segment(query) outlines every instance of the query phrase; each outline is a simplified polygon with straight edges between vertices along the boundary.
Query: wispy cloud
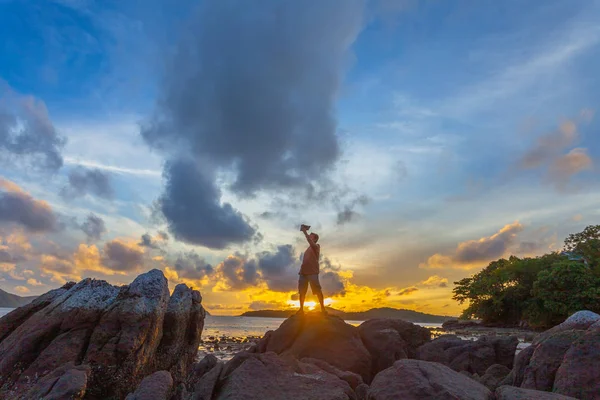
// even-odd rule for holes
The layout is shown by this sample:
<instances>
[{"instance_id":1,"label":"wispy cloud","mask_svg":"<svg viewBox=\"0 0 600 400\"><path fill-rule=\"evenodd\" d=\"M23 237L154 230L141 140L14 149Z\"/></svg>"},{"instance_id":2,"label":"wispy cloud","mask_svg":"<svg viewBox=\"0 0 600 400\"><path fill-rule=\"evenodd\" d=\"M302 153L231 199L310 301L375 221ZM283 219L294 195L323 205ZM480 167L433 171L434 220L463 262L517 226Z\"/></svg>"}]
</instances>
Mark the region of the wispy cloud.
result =
<instances>
[{"instance_id":1,"label":"wispy cloud","mask_svg":"<svg viewBox=\"0 0 600 400\"><path fill-rule=\"evenodd\" d=\"M145 176L149 177L153 177L160 178L161 174L160 170L130 168L112 165L103 164L98 162L86 160L77 159L73 157L65 157L64 160L65 164L70 165L76 165L85 167L98 169L115 173L119 174L132 175L143 177Z\"/></svg>"}]
</instances>

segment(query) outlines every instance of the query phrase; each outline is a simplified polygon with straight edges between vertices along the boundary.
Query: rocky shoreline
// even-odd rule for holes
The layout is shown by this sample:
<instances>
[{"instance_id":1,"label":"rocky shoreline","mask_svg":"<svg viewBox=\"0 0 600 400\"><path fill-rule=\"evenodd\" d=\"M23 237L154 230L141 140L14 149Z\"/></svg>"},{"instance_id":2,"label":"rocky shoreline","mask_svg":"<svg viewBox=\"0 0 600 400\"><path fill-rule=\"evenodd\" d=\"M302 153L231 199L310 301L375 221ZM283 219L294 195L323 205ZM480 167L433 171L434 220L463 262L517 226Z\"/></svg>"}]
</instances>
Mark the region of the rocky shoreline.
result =
<instances>
[{"instance_id":1,"label":"rocky shoreline","mask_svg":"<svg viewBox=\"0 0 600 400\"><path fill-rule=\"evenodd\" d=\"M517 399L600 399L600 315L587 311L577 312L555 328L526 337L531 332L469 326L453 330L433 331L399 319L372 319L354 327L340 318L313 313L287 318L278 329L266 332L263 337L236 338L224 336L201 337L205 316L200 293L179 284L170 296L167 281L161 271L151 270L127 286L115 287L105 282L88 279L46 293L31 303L0 318L0 399L30 400L47 399L207 400L220 399L348 399L357 400L430 399L500 400Z\"/></svg>"}]
</instances>

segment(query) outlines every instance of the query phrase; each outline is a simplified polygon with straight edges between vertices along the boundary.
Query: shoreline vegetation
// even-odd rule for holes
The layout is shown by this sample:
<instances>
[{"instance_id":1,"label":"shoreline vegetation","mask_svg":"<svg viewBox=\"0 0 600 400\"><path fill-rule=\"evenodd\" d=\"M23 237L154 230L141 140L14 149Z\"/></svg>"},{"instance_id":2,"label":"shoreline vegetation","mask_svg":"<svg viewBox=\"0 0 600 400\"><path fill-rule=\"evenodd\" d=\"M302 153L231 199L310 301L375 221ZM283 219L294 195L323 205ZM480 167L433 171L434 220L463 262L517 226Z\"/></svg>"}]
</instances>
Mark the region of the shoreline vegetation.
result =
<instances>
[{"instance_id":1,"label":"shoreline vegetation","mask_svg":"<svg viewBox=\"0 0 600 400\"><path fill-rule=\"evenodd\" d=\"M535 330L545 330L560 323L579 310L588 310L600 314L600 225L589 225L581 232L569 235L565 240L562 251L555 251L536 257L521 258L514 256L492 262L477 274L454 283L453 299L467 306L460 317L464 320L480 319L482 325L486 326L531 328Z\"/></svg>"}]
</instances>

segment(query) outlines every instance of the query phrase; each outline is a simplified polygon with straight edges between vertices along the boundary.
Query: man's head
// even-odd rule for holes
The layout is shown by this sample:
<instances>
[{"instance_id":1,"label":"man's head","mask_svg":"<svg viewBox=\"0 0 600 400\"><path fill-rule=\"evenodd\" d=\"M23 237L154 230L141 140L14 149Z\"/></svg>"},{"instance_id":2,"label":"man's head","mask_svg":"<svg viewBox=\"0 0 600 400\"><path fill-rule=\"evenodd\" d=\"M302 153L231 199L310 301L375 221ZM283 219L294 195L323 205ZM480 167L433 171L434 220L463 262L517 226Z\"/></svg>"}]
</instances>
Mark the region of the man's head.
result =
<instances>
[{"instance_id":1,"label":"man's head","mask_svg":"<svg viewBox=\"0 0 600 400\"><path fill-rule=\"evenodd\" d=\"M313 232L309 235L311 239L312 239L314 243L317 243L319 239L319 235Z\"/></svg>"}]
</instances>

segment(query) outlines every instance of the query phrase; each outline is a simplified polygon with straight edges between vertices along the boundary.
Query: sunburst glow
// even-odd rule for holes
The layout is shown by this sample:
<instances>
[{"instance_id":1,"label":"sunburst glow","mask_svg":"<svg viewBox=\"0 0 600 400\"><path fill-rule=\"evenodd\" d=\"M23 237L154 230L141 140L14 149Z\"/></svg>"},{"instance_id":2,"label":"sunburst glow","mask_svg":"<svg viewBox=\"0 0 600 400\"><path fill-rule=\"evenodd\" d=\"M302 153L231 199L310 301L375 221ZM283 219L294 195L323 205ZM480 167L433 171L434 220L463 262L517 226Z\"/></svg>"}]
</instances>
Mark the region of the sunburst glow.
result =
<instances>
[{"instance_id":1,"label":"sunburst glow","mask_svg":"<svg viewBox=\"0 0 600 400\"><path fill-rule=\"evenodd\" d=\"M305 301L304 306L309 310L314 310L317 305L318 307L318 302L314 301ZM291 300L287 301L288 306L289 305L293 308L300 308L300 304L299 300ZM330 298L325 298L324 301L325 306L331 306L334 302L334 300Z\"/></svg>"}]
</instances>

